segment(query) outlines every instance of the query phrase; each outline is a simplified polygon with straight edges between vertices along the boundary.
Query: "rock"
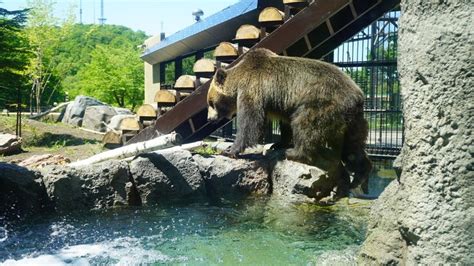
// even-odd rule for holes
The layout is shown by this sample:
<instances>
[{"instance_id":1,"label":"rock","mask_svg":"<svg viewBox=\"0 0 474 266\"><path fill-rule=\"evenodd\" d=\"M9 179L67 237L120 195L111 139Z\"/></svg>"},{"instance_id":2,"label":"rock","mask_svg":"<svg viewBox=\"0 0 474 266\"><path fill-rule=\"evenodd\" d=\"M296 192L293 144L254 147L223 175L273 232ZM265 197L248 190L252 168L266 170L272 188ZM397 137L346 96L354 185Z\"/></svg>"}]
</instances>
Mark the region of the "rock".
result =
<instances>
[{"instance_id":1,"label":"rock","mask_svg":"<svg viewBox=\"0 0 474 266\"><path fill-rule=\"evenodd\" d=\"M4 134L0 133L0 155L7 155L21 152L21 147L22 139L15 136L16 135L8 134Z\"/></svg>"},{"instance_id":2,"label":"rock","mask_svg":"<svg viewBox=\"0 0 474 266\"><path fill-rule=\"evenodd\" d=\"M56 210L60 212L65 212L77 210L83 210L98 209L110 207L122 206L132 202L137 202L136 199L127 197L130 193L130 182L129 171L127 163L119 161L109 161L102 164L77 168L58 166L47 167L42 170L43 180L48 194L54 204Z\"/></svg>"},{"instance_id":3,"label":"rock","mask_svg":"<svg viewBox=\"0 0 474 266\"><path fill-rule=\"evenodd\" d=\"M88 106L84 114L83 120L82 127L96 131L103 132L107 131L106 125L110 122L111 118L117 115L117 114L113 107L104 105L100 106Z\"/></svg>"},{"instance_id":4,"label":"rock","mask_svg":"<svg viewBox=\"0 0 474 266\"><path fill-rule=\"evenodd\" d=\"M105 104L101 102L94 98L86 96L77 96L72 103L68 105L63 116L62 121L64 123L70 124L76 126L82 126L83 118L87 107L92 106L100 106Z\"/></svg>"},{"instance_id":5,"label":"rock","mask_svg":"<svg viewBox=\"0 0 474 266\"><path fill-rule=\"evenodd\" d=\"M70 159L66 158L61 155L43 154L45 155L35 155L18 163L19 166L31 168L42 168L49 165L65 165L69 163L70 163Z\"/></svg>"},{"instance_id":6,"label":"rock","mask_svg":"<svg viewBox=\"0 0 474 266\"><path fill-rule=\"evenodd\" d=\"M474 94L472 49L473 45L472 25L473 1L414 1L402 0L399 36L398 60L405 126L405 142L399 162L402 170L399 180L393 181L384 191L372 208L368 229L368 234L359 254L358 261L359 265L470 265L474 264L474 194L473 153L467 147L474 147Z\"/></svg>"},{"instance_id":7,"label":"rock","mask_svg":"<svg viewBox=\"0 0 474 266\"><path fill-rule=\"evenodd\" d=\"M26 168L12 164L0 163L0 217L5 217L8 219L18 219L18 217L41 213L49 210L50 205L44 185L42 182L41 177L38 172L31 171Z\"/></svg>"},{"instance_id":8,"label":"rock","mask_svg":"<svg viewBox=\"0 0 474 266\"><path fill-rule=\"evenodd\" d=\"M130 163L130 171L143 204L154 204L161 203L189 198L197 198L205 196L206 192L204 181L200 174L198 166L189 151L178 151L162 155L154 153L149 153L140 155Z\"/></svg>"},{"instance_id":9,"label":"rock","mask_svg":"<svg viewBox=\"0 0 474 266\"><path fill-rule=\"evenodd\" d=\"M118 131L122 130L120 126L122 121L123 120L127 118L136 118L136 116L132 114L133 115L125 115L119 114L114 116L113 116L107 126L107 130L111 130L112 129Z\"/></svg>"},{"instance_id":10,"label":"rock","mask_svg":"<svg viewBox=\"0 0 474 266\"><path fill-rule=\"evenodd\" d=\"M134 113L128 109L127 108L115 107L114 108L114 109L118 115L134 115Z\"/></svg>"},{"instance_id":11,"label":"rock","mask_svg":"<svg viewBox=\"0 0 474 266\"><path fill-rule=\"evenodd\" d=\"M287 200L302 202L316 202L324 204L331 203L340 197L347 196L349 183L348 177L340 177L339 173L333 174L316 167L288 160L277 160L272 171L273 197L287 198Z\"/></svg>"},{"instance_id":12,"label":"rock","mask_svg":"<svg viewBox=\"0 0 474 266\"><path fill-rule=\"evenodd\" d=\"M216 199L221 198L231 198L245 196L252 194L263 195L271 193L271 185L269 181L269 174L266 162L262 162L253 160L233 159L223 156L215 156L205 157L201 155L194 155L193 158L198 163L200 171L206 182L206 187L209 196Z\"/></svg>"}]
</instances>

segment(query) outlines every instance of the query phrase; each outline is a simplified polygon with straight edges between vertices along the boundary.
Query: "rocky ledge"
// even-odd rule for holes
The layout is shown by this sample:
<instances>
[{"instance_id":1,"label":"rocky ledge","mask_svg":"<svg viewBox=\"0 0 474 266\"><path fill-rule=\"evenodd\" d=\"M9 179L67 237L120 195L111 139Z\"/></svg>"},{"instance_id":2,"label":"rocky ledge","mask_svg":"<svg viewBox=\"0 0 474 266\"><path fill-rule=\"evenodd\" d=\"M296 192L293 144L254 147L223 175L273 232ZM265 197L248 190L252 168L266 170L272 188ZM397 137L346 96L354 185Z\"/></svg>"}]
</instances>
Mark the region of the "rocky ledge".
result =
<instances>
[{"instance_id":1,"label":"rocky ledge","mask_svg":"<svg viewBox=\"0 0 474 266\"><path fill-rule=\"evenodd\" d=\"M48 211L64 213L76 210L87 210L108 208L122 206L133 206L161 204L182 200L206 200L211 201L240 198L252 195L270 195L294 202L317 202L326 203L348 193L346 192L340 178L330 176L327 172L315 167L282 159L282 153L275 152L265 155L254 155L249 159L233 159L222 156L206 156L185 151L178 151L166 154L148 153L138 156L131 161L108 161L104 163L82 167L50 166L37 170L30 169L12 164L0 163L0 212L12 217Z\"/></svg>"}]
</instances>

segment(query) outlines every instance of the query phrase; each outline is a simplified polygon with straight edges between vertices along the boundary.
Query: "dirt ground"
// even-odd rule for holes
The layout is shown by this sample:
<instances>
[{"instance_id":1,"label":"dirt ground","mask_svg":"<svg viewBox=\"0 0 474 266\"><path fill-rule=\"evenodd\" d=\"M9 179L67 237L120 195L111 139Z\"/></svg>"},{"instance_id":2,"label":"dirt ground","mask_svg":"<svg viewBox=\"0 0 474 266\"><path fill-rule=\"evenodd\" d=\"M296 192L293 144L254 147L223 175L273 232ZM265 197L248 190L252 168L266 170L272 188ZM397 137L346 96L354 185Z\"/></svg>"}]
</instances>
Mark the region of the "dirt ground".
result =
<instances>
[{"instance_id":1,"label":"dirt ground","mask_svg":"<svg viewBox=\"0 0 474 266\"><path fill-rule=\"evenodd\" d=\"M22 123L22 139L23 141L22 148L24 152L18 154L6 156L0 156L0 162L6 162L17 163L34 155L47 154L59 154L73 161L87 158L102 151L106 150L101 143L102 135L85 131L79 128L61 123L43 122L23 118ZM0 116L0 133L6 133L15 134L16 116Z\"/></svg>"}]
</instances>

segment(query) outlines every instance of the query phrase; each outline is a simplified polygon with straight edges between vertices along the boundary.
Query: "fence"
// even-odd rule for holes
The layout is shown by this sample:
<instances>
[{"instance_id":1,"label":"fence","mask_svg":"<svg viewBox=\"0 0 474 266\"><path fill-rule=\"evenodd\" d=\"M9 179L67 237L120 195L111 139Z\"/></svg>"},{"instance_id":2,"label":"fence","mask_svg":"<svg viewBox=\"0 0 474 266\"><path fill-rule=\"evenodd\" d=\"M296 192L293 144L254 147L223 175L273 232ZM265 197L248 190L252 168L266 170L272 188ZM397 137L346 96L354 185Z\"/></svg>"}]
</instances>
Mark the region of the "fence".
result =
<instances>
[{"instance_id":1,"label":"fence","mask_svg":"<svg viewBox=\"0 0 474 266\"><path fill-rule=\"evenodd\" d=\"M403 122L401 107L400 89L397 68L397 52L398 20L400 13L397 9L386 14L339 47L325 59L340 67L344 71L357 83L364 92L366 97L364 109L366 118L369 124L369 134L367 142L367 150L370 155L382 157L392 157L399 154L404 139ZM236 134L235 121L215 132L212 136L232 139ZM278 141L280 136L279 125L278 121L272 121L267 132L266 141L271 142Z\"/></svg>"}]
</instances>

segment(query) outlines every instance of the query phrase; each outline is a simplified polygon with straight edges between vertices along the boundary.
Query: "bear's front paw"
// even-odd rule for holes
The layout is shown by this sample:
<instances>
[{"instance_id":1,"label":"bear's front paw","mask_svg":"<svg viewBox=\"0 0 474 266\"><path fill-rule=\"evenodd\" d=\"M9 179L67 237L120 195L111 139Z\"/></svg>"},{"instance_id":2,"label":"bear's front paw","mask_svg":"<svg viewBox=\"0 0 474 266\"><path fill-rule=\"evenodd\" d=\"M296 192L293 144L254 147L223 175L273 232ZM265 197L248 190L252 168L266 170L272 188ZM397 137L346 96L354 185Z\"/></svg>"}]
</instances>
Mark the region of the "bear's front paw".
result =
<instances>
[{"instance_id":1,"label":"bear's front paw","mask_svg":"<svg viewBox=\"0 0 474 266\"><path fill-rule=\"evenodd\" d=\"M239 152L234 150L235 149L229 148L227 149L222 152L221 151L221 155L226 156L232 158L238 158Z\"/></svg>"}]
</instances>

